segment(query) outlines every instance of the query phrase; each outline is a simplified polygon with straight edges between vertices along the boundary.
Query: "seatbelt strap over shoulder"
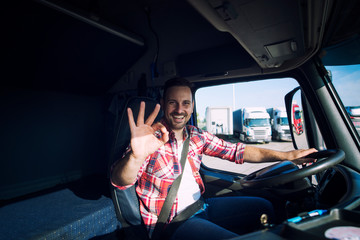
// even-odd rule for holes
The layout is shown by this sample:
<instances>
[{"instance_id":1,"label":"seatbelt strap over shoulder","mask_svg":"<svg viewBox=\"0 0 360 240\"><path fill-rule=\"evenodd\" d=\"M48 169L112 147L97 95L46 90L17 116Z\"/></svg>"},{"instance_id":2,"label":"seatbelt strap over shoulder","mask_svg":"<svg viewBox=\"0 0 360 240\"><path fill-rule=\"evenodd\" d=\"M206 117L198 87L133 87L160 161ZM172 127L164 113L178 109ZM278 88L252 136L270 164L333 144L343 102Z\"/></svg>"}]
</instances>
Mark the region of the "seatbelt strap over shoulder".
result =
<instances>
[{"instance_id":1,"label":"seatbelt strap over shoulder","mask_svg":"<svg viewBox=\"0 0 360 240\"><path fill-rule=\"evenodd\" d=\"M172 207L175 199L177 195L178 190L182 177L189 149L189 136L184 142L183 148L180 161L182 171L180 175L175 179L171 187L165 200L157 221L154 231L152 235L151 239L154 240L160 239L160 236L163 231L169 216Z\"/></svg>"}]
</instances>

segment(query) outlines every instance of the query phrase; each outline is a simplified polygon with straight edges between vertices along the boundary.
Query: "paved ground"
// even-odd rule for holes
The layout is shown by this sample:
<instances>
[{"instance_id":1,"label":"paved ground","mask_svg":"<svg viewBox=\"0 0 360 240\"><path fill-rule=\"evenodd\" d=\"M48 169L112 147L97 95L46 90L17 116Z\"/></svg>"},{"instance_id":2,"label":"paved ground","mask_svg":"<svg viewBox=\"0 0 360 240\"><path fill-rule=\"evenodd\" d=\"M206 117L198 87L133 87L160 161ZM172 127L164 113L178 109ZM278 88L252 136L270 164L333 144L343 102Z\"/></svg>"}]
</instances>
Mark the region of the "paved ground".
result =
<instances>
[{"instance_id":1,"label":"paved ground","mask_svg":"<svg viewBox=\"0 0 360 240\"><path fill-rule=\"evenodd\" d=\"M203 159L203 163L207 166L213 168L239 173L246 174L246 175L264 167L268 166L275 163L269 163L253 164L249 163L239 164L235 164L231 162L217 158L206 156L204 154ZM274 141L267 144L250 144L248 145L264 148L272 149L281 151L285 151L294 150L292 142L282 142ZM235 142L238 140L232 139L225 139L228 141Z\"/></svg>"}]
</instances>

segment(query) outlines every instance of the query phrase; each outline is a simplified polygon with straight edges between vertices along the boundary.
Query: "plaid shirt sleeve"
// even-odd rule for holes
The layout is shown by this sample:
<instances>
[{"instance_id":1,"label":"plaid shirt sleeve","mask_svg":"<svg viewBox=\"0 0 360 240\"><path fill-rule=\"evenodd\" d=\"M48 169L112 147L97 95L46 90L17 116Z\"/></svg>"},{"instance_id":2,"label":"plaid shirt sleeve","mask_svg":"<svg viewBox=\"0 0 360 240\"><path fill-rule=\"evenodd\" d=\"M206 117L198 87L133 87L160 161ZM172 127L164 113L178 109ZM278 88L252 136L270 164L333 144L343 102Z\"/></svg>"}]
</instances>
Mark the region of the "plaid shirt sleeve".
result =
<instances>
[{"instance_id":1,"label":"plaid shirt sleeve","mask_svg":"<svg viewBox=\"0 0 360 240\"><path fill-rule=\"evenodd\" d=\"M111 181L111 184L115 187L121 190L124 190L132 186L137 182L139 177L141 176L149 161L150 157L149 155L148 157L144 162L141 167L137 175L137 177L132 183L128 185L122 186L117 185ZM110 172L112 173L114 165L116 164L116 162L121 161L122 158L131 151L131 147L129 145L126 150L121 159L118 160L111 166L111 170Z\"/></svg>"},{"instance_id":2,"label":"plaid shirt sleeve","mask_svg":"<svg viewBox=\"0 0 360 240\"><path fill-rule=\"evenodd\" d=\"M242 164L244 160L243 161L245 146L245 144L238 142L240 143L233 143L227 142L206 131L204 131L205 142L204 149L204 154L215 157L217 157L228 160L237 164Z\"/></svg>"}]
</instances>

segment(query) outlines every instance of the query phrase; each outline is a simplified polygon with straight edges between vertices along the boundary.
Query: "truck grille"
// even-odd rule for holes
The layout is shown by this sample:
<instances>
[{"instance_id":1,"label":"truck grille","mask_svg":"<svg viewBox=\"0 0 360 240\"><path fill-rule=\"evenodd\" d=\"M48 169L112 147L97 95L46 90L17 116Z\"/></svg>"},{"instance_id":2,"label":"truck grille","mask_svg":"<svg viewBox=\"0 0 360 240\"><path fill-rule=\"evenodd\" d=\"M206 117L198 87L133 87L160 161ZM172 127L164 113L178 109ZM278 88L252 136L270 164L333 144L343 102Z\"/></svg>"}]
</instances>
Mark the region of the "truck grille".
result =
<instances>
[{"instance_id":1,"label":"truck grille","mask_svg":"<svg viewBox=\"0 0 360 240\"><path fill-rule=\"evenodd\" d=\"M284 130L285 135L286 134L290 134L290 130Z\"/></svg>"},{"instance_id":2,"label":"truck grille","mask_svg":"<svg viewBox=\"0 0 360 240\"><path fill-rule=\"evenodd\" d=\"M359 127L360 125L360 118L353 118L351 119L353 123L356 127Z\"/></svg>"},{"instance_id":3,"label":"truck grille","mask_svg":"<svg viewBox=\"0 0 360 240\"><path fill-rule=\"evenodd\" d=\"M255 137L259 136L263 136L266 135L266 130L254 130Z\"/></svg>"}]
</instances>

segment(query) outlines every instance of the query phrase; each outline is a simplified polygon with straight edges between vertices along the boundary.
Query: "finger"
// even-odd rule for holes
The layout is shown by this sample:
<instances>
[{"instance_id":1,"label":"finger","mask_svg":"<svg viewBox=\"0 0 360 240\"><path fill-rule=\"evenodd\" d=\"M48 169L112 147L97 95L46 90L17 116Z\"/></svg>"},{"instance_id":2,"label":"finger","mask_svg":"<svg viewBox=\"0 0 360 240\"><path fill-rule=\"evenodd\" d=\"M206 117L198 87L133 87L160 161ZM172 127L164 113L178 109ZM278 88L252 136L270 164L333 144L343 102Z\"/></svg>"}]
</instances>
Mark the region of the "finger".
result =
<instances>
[{"instance_id":1,"label":"finger","mask_svg":"<svg viewBox=\"0 0 360 240\"><path fill-rule=\"evenodd\" d=\"M152 113L150 114L145 123L146 124L151 126L156 118L160 110L160 105L158 104L157 103Z\"/></svg>"},{"instance_id":2,"label":"finger","mask_svg":"<svg viewBox=\"0 0 360 240\"><path fill-rule=\"evenodd\" d=\"M303 150L298 150L299 154L295 160L294 158L293 162L296 164L303 164L311 163L316 161L316 159L308 156L309 154L317 152L317 150L313 148L309 149Z\"/></svg>"},{"instance_id":3,"label":"finger","mask_svg":"<svg viewBox=\"0 0 360 240\"><path fill-rule=\"evenodd\" d=\"M158 122L154 124L153 123L152 127L154 130L155 131L160 131L161 133L161 135L159 139L161 141L164 143L166 143L169 139L169 133L165 126L159 122Z\"/></svg>"},{"instance_id":4,"label":"finger","mask_svg":"<svg viewBox=\"0 0 360 240\"><path fill-rule=\"evenodd\" d=\"M168 142L169 138L169 133L166 128L166 127L161 124L163 126L160 128L161 134L162 132L160 140L161 141L164 143Z\"/></svg>"},{"instance_id":5,"label":"finger","mask_svg":"<svg viewBox=\"0 0 360 240\"><path fill-rule=\"evenodd\" d=\"M128 118L129 123L130 131L136 127L134 119L132 110L130 109L132 108L127 108Z\"/></svg>"},{"instance_id":6,"label":"finger","mask_svg":"<svg viewBox=\"0 0 360 240\"><path fill-rule=\"evenodd\" d=\"M167 129L166 128L162 123L158 122L154 123L151 127L155 130L153 131L161 131L162 133L161 129L163 128Z\"/></svg>"},{"instance_id":7,"label":"finger","mask_svg":"<svg viewBox=\"0 0 360 240\"><path fill-rule=\"evenodd\" d=\"M140 108L138 114L137 122L137 126L142 125L144 124L144 120L145 108L145 102L141 101L140 106Z\"/></svg>"},{"instance_id":8,"label":"finger","mask_svg":"<svg viewBox=\"0 0 360 240\"><path fill-rule=\"evenodd\" d=\"M309 155L309 154L318 152L318 150L314 148L311 148L306 150L306 154Z\"/></svg>"},{"instance_id":9,"label":"finger","mask_svg":"<svg viewBox=\"0 0 360 240\"><path fill-rule=\"evenodd\" d=\"M300 158L292 160L293 163L299 165L303 165L309 163L311 163L315 161L315 159L307 158Z\"/></svg>"},{"instance_id":10,"label":"finger","mask_svg":"<svg viewBox=\"0 0 360 240\"><path fill-rule=\"evenodd\" d=\"M304 160L308 162L312 162L316 159L311 155L315 153L319 151L313 148L310 149L304 150L303 149L302 154L299 158L306 159Z\"/></svg>"},{"instance_id":11,"label":"finger","mask_svg":"<svg viewBox=\"0 0 360 240\"><path fill-rule=\"evenodd\" d=\"M308 158L308 155L312 153L317 152L317 150L313 148L309 149L305 149L295 150L295 152L294 159L301 158Z\"/></svg>"},{"instance_id":12,"label":"finger","mask_svg":"<svg viewBox=\"0 0 360 240\"><path fill-rule=\"evenodd\" d=\"M161 128L162 135L160 139L163 143L165 143L169 141L169 133L165 127L163 128Z\"/></svg>"},{"instance_id":13,"label":"finger","mask_svg":"<svg viewBox=\"0 0 360 240\"><path fill-rule=\"evenodd\" d=\"M305 163L310 163L316 161L316 159L312 158L301 158L302 162Z\"/></svg>"}]
</instances>

